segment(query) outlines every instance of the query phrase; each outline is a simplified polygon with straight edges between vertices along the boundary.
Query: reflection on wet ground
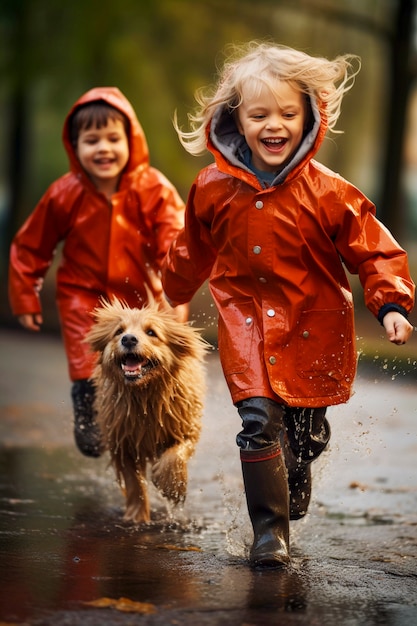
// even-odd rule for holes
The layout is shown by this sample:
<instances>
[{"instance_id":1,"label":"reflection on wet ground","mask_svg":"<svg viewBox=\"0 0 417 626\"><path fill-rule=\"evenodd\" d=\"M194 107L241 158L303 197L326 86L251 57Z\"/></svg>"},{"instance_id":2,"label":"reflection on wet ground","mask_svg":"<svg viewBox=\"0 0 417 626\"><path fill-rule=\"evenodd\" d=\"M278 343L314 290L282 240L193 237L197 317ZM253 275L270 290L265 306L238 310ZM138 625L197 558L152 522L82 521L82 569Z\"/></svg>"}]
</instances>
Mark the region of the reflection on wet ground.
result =
<instances>
[{"instance_id":1,"label":"reflection on wet ground","mask_svg":"<svg viewBox=\"0 0 417 626\"><path fill-rule=\"evenodd\" d=\"M42 353L46 361L44 371L32 372L30 393L10 392L10 384L19 385L24 378L2 369L2 399L0 407L0 622L33 625L146 624L224 625L295 625L407 626L417 622L416 580L417 576L417 483L415 460L417 448L416 381L392 384L368 376L358 379L357 392L348 405L332 409L333 443L315 469L313 503L307 519L291 524L293 565L286 571L259 572L248 569L246 557L251 538L234 438L238 425L214 356L207 365L210 382L201 441L191 465L188 498L182 511L167 511L163 500L152 490L153 516L150 526L134 526L123 521L123 500L106 459L93 460L82 457L72 443L67 380L60 346L45 341ZM45 372L50 376L47 390L43 384ZM104 607L105 599L111 599L113 605Z\"/></svg>"}]
</instances>

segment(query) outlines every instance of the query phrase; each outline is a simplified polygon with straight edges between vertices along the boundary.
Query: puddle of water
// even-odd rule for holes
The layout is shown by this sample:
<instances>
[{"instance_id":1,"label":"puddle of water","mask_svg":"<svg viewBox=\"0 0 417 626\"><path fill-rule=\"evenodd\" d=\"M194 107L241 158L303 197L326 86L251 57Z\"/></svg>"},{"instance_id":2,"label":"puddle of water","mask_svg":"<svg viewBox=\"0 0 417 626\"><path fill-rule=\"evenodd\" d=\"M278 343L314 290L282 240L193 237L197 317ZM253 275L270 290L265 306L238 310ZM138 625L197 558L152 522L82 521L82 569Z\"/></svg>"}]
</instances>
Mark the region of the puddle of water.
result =
<instances>
[{"instance_id":1,"label":"puddle of water","mask_svg":"<svg viewBox=\"0 0 417 626\"><path fill-rule=\"evenodd\" d=\"M148 526L133 526L123 521L123 498L115 482L112 470L106 468L104 463L81 458L77 452L59 448L53 450L0 448L0 548L3 564L0 588L1 616L21 620L30 617L34 608L52 610L100 597L137 596L139 587L142 600L151 597L153 602L162 604L167 600L185 603L195 597L195 582L188 572L198 554L204 553L204 561L225 552L225 535L218 523L201 528L199 520L188 520L184 512L179 511L177 516L167 514L166 507L154 503L153 522Z\"/></svg>"},{"instance_id":2,"label":"puddle of water","mask_svg":"<svg viewBox=\"0 0 417 626\"><path fill-rule=\"evenodd\" d=\"M222 506L205 498L206 516L196 507L196 517L190 517L186 510L170 515L154 496L153 522L148 526L133 526L123 521L123 499L105 462L85 459L70 448L45 450L25 449L0 449L0 548L3 566L0 575L0 619L30 624L132 624L132 619L112 609L99 609L83 604L102 598L129 598L132 602L151 603L155 608L155 614L140 617L142 624L174 624L180 615L181 624L277 624L284 614L286 626L321 624L331 626L338 623L383 625L385 612L374 601L383 587L391 603L396 597L382 566L387 567L382 561L373 561L371 570L354 562L354 552L345 531L335 532L335 521L328 516L315 523L303 521L293 539L294 566L283 572L252 572L244 559L251 536L238 491ZM220 491L225 479L222 473L217 479ZM323 556L323 541L328 555ZM308 534L308 546L303 545Z\"/></svg>"}]
</instances>

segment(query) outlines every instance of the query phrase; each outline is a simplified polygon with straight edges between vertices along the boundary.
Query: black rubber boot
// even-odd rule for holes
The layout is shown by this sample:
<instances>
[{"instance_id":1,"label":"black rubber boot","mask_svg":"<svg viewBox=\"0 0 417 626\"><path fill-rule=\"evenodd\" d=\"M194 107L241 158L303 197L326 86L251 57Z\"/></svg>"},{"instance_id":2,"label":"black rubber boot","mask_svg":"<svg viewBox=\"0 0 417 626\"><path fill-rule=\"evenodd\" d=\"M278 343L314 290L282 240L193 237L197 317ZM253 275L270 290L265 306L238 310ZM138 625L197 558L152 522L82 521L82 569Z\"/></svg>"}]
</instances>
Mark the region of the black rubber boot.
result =
<instances>
[{"instance_id":1,"label":"black rubber boot","mask_svg":"<svg viewBox=\"0 0 417 626\"><path fill-rule=\"evenodd\" d=\"M288 473L289 501L290 521L302 519L307 514L311 496L312 485L311 472L311 465L300 460L297 460L284 438L283 450Z\"/></svg>"},{"instance_id":2,"label":"black rubber boot","mask_svg":"<svg viewBox=\"0 0 417 626\"><path fill-rule=\"evenodd\" d=\"M294 408L286 410L284 417L285 432L281 434L281 442L288 474L288 482L290 497L290 520L297 520L303 518L307 513L311 497L312 486L311 469L311 463L319 457L326 447L330 438L330 426L325 416L326 408L317 409L307 408Z\"/></svg>"},{"instance_id":3,"label":"black rubber boot","mask_svg":"<svg viewBox=\"0 0 417 626\"><path fill-rule=\"evenodd\" d=\"M73 404L74 416L74 436L76 444L81 453L90 457L100 457L104 448L102 442L101 432L97 422L94 407L95 388L92 381L88 379L75 380L72 386L71 395Z\"/></svg>"},{"instance_id":4,"label":"black rubber boot","mask_svg":"<svg viewBox=\"0 0 417 626\"><path fill-rule=\"evenodd\" d=\"M254 532L254 539L250 554L250 565L255 568L280 568L290 563L289 549L289 496L286 472L283 457L279 445L275 444L265 448L254 450L241 450L240 455L248 509Z\"/></svg>"}]
</instances>

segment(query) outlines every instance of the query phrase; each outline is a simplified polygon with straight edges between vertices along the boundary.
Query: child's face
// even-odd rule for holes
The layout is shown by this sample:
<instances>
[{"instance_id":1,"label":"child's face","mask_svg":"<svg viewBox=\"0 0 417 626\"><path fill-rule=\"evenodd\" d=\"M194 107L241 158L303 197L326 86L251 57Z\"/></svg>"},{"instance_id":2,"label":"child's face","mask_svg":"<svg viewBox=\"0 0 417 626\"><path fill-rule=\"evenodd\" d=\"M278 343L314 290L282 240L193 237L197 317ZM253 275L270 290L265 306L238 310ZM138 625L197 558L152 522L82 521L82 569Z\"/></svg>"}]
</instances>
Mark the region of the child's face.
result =
<instances>
[{"instance_id":1,"label":"child's face","mask_svg":"<svg viewBox=\"0 0 417 626\"><path fill-rule=\"evenodd\" d=\"M249 87L243 87L242 102L238 109L238 130L245 138L248 145L252 152L252 162L254 167L262 171L274 172L286 165L301 143L306 119L306 106L303 94L286 81L277 81L274 87L274 94L265 84L257 95Z\"/></svg>"},{"instance_id":2,"label":"child's face","mask_svg":"<svg viewBox=\"0 0 417 626\"><path fill-rule=\"evenodd\" d=\"M87 173L99 191L108 194L116 191L121 174L129 159L129 147L127 135L122 121L118 120L108 119L107 126L99 128L95 126L80 130L77 142L76 153L81 165Z\"/></svg>"}]
</instances>

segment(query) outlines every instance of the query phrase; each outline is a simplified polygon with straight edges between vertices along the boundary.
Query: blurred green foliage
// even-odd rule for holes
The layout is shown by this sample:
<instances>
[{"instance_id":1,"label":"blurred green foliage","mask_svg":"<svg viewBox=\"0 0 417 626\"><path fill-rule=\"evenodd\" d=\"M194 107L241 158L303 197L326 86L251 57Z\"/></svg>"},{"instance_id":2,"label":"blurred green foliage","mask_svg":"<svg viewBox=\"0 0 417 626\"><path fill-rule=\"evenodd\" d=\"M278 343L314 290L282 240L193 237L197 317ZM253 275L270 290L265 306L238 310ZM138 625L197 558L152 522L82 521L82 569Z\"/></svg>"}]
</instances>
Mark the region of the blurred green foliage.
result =
<instances>
[{"instance_id":1,"label":"blurred green foliage","mask_svg":"<svg viewBox=\"0 0 417 626\"><path fill-rule=\"evenodd\" d=\"M48 184L66 170L67 163L60 139L62 123L70 106L81 93L97 85L116 85L126 94L135 108L147 135L153 164L165 172L185 195L196 172L206 161L188 156L180 146L172 126L173 110L178 109L180 120L186 122L186 114L192 108L194 89L212 82L226 44L255 38L268 39L303 49L312 54L332 57L349 51L363 57L363 68L355 89L349 94L341 122L346 133L328 148L323 159L375 195L378 188L373 165L378 163L378 134L376 126L384 112L385 68L387 62L386 37L393 19L395 4L390 0L332 0L209 0L196 2L189 0L2 0L0 11L1 68L4 79L0 88L2 119L12 118L16 94L22 95L27 133L25 140L25 191L19 211L20 222L33 206ZM2 138L3 163L7 164L7 151L11 146L6 133ZM0 176L7 184L7 170L3 166Z\"/></svg>"},{"instance_id":2,"label":"blurred green foliage","mask_svg":"<svg viewBox=\"0 0 417 626\"><path fill-rule=\"evenodd\" d=\"M173 113L177 110L181 125L187 124L187 113L193 109L195 89L213 83L227 44L255 39L270 40L302 49L311 54L331 58L347 52L357 54L362 58L362 68L354 88L346 97L339 124L344 133L328 139L319 154L319 159L357 185L378 204L382 191L381 171L386 149L384 139L389 100L389 64L399 0L217 0L13 0L0 0L0 113L3 123L0 129L0 218L2 225L2 273L7 262L7 249L10 238L33 208L49 184L67 170L67 158L61 142L62 123L71 105L83 92L95 86L113 85L119 87L132 103L147 135L153 165L163 171L185 197L197 171L211 160L209 156L198 158L189 156L180 145L172 125Z\"/></svg>"}]
</instances>

